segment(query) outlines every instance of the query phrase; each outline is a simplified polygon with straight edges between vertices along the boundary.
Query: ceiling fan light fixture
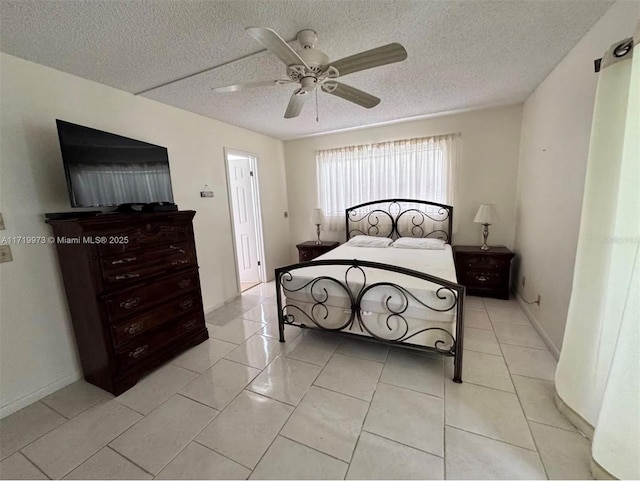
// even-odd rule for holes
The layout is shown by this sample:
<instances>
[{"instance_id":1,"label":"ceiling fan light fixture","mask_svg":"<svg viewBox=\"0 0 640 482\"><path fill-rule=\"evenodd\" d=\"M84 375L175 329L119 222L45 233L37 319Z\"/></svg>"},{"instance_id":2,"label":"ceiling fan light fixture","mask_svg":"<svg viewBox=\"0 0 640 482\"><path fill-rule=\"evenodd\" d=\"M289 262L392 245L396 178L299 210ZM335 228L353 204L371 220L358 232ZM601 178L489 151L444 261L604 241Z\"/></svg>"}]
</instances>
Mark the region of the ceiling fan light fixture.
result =
<instances>
[{"instance_id":1,"label":"ceiling fan light fixture","mask_svg":"<svg viewBox=\"0 0 640 482\"><path fill-rule=\"evenodd\" d=\"M311 92L311 91L315 90L316 84L316 78L311 76L307 76L300 79L301 87L300 91L301 90L305 92Z\"/></svg>"}]
</instances>

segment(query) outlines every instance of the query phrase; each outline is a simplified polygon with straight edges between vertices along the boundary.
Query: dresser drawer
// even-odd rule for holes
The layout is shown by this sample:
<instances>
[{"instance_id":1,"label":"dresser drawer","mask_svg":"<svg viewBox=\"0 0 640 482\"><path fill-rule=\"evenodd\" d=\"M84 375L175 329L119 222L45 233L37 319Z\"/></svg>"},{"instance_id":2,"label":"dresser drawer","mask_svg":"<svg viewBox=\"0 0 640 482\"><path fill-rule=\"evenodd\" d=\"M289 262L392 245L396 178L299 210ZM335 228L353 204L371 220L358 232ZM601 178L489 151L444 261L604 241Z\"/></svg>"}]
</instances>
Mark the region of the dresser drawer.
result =
<instances>
[{"instance_id":1,"label":"dresser drawer","mask_svg":"<svg viewBox=\"0 0 640 482\"><path fill-rule=\"evenodd\" d=\"M198 276L197 270L190 270L185 272L158 280L148 284L141 284L132 286L126 290L110 295L104 298L105 306L110 320L119 319L130 316L133 313L146 310L162 302L168 298L185 294L194 289L199 289Z\"/></svg>"},{"instance_id":2,"label":"dresser drawer","mask_svg":"<svg viewBox=\"0 0 640 482\"><path fill-rule=\"evenodd\" d=\"M150 310L141 312L115 324L111 325L113 345L116 347L127 343L138 336L160 327L167 323L179 318L185 322L195 324L202 319L202 310L199 291L193 291L188 294L175 298L168 302Z\"/></svg>"},{"instance_id":3,"label":"dresser drawer","mask_svg":"<svg viewBox=\"0 0 640 482\"><path fill-rule=\"evenodd\" d=\"M510 259L488 256L477 255L479 256L464 256L461 261L464 265L465 269L474 270L498 270L504 268L510 264Z\"/></svg>"},{"instance_id":4,"label":"dresser drawer","mask_svg":"<svg viewBox=\"0 0 640 482\"><path fill-rule=\"evenodd\" d=\"M100 262L104 281L108 287L114 287L163 272L175 270L177 268L190 266L195 267L196 263L194 250L190 246L190 242L182 242L165 244L152 249L127 252L101 258Z\"/></svg>"},{"instance_id":5,"label":"dresser drawer","mask_svg":"<svg viewBox=\"0 0 640 482\"><path fill-rule=\"evenodd\" d=\"M177 343L182 339L186 338L191 334L205 329L204 319L202 315L199 316L188 317L183 320L176 321L169 324L163 329L116 349L115 356L120 373L124 373L128 371L136 368L165 347L170 344Z\"/></svg>"},{"instance_id":6,"label":"dresser drawer","mask_svg":"<svg viewBox=\"0 0 640 482\"><path fill-rule=\"evenodd\" d=\"M190 236L188 225L178 225L160 221L149 220L126 231L122 231L118 233L118 237L122 242L117 242L97 245L100 255L106 255L118 253L122 253L160 243L177 243L188 240Z\"/></svg>"}]
</instances>

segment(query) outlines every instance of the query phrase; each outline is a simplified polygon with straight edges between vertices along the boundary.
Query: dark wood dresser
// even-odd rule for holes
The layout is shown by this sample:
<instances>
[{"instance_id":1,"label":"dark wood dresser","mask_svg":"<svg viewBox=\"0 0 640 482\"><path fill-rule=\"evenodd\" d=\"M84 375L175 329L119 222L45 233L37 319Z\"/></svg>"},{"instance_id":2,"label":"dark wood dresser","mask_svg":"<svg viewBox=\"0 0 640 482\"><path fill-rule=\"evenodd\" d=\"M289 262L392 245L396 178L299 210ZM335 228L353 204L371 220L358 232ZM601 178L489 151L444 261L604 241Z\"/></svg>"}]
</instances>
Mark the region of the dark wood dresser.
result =
<instances>
[{"instance_id":1,"label":"dark wood dresser","mask_svg":"<svg viewBox=\"0 0 640 482\"><path fill-rule=\"evenodd\" d=\"M57 251L85 379L89 382L117 395L132 387L143 374L188 348L200 343L208 338L203 311L192 223L195 211L176 211L163 213L110 214L61 220L49 220L55 237Z\"/></svg>"},{"instance_id":2,"label":"dark wood dresser","mask_svg":"<svg viewBox=\"0 0 640 482\"><path fill-rule=\"evenodd\" d=\"M468 295L509 299L510 275L511 261L515 254L507 248L502 246L495 246L487 250L481 250L479 246L454 246L453 251L458 282L466 287L466 291Z\"/></svg>"},{"instance_id":3,"label":"dark wood dresser","mask_svg":"<svg viewBox=\"0 0 640 482\"><path fill-rule=\"evenodd\" d=\"M322 241L321 244L316 244L316 241L307 241L296 245L299 255L299 262L310 261L319 256L326 253L331 250L335 248L339 245L339 242L331 241Z\"/></svg>"}]
</instances>

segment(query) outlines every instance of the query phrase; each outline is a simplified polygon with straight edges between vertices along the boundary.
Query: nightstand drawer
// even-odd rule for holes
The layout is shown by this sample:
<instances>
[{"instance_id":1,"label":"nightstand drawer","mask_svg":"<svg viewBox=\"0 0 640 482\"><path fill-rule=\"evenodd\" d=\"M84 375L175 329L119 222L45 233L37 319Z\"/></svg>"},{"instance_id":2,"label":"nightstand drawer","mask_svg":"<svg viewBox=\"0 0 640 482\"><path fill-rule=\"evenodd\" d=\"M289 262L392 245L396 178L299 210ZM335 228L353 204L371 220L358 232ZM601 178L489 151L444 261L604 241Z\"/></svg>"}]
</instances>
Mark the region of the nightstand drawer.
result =
<instances>
[{"instance_id":1,"label":"nightstand drawer","mask_svg":"<svg viewBox=\"0 0 640 482\"><path fill-rule=\"evenodd\" d=\"M310 261L319 256L323 254L327 250L310 249L306 249L299 252L299 258L301 262L308 261Z\"/></svg>"},{"instance_id":2,"label":"nightstand drawer","mask_svg":"<svg viewBox=\"0 0 640 482\"><path fill-rule=\"evenodd\" d=\"M337 242L323 241L320 245L313 241L308 241L303 243L296 245L299 255L299 262L305 262L310 261L324 254L337 247L340 244Z\"/></svg>"},{"instance_id":3,"label":"nightstand drawer","mask_svg":"<svg viewBox=\"0 0 640 482\"><path fill-rule=\"evenodd\" d=\"M508 259L494 257L488 256L465 256L460 258L467 269L472 270L499 270L510 264L510 260Z\"/></svg>"},{"instance_id":4,"label":"nightstand drawer","mask_svg":"<svg viewBox=\"0 0 640 482\"><path fill-rule=\"evenodd\" d=\"M474 288L494 288L499 287L505 283L505 276L503 272L497 271L467 271L464 275L464 279L462 280L462 284Z\"/></svg>"}]
</instances>

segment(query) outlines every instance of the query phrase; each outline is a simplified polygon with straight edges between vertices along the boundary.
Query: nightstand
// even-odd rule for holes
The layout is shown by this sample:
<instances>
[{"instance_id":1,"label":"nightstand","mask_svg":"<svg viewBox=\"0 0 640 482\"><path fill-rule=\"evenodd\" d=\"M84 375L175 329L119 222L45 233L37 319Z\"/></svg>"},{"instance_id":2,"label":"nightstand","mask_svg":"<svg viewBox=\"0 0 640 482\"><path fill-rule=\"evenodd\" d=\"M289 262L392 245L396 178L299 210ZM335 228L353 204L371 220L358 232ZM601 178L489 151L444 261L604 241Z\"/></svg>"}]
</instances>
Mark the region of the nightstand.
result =
<instances>
[{"instance_id":1,"label":"nightstand","mask_svg":"<svg viewBox=\"0 0 640 482\"><path fill-rule=\"evenodd\" d=\"M313 259L335 248L339 245L339 242L331 241L322 241L321 244L318 244L314 241L307 241L296 245L299 253L299 262L311 261Z\"/></svg>"},{"instance_id":2,"label":"nightstand","mask_svg":"<svg viewBox=\"0 0 640 482\"><path fill-rule=\"evenodd\" d=\"M487 250L481 250L479 246L453 246L453 252L458 282L466 287L466 293L469 295L489 297L504 299L509 299L510 273L511 261L515 254L507 248L502 246L495 246Z\"/></svg>"}]
</instances>

